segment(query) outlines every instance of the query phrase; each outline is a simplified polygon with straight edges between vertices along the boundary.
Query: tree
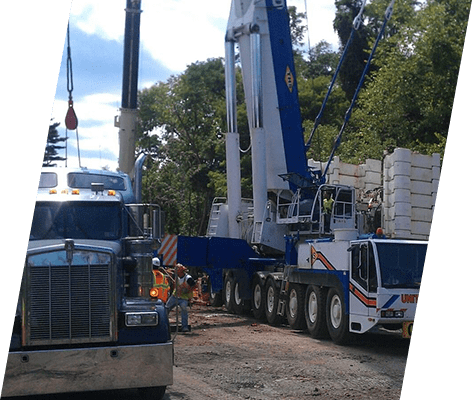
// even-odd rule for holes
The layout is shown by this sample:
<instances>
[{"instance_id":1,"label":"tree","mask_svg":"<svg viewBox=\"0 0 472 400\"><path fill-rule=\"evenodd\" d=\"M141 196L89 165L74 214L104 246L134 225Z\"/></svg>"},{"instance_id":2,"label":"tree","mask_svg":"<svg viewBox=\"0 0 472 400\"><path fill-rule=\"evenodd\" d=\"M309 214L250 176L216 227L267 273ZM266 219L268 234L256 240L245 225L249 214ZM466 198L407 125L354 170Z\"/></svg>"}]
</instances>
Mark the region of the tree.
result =
<instances>
[{"instance_id":1,"label":"tree","mask_svg":"<svg viewBox=\"0 0 472 400\"><path fill-rule=\"evenodd\" d=\"M362 23L358 30L355 31L344 61L339 73L339 78L343 89L346 93L348 98L352 98L365 65L368 55L366 51L368 47L369 32ZM341 51L343 51L347 44L352 30L353 20L359 13L362 4L362 0L335 0L336 10L335 18L333 22L333 26L338 35L341 45Z\"/></svg>"},{"instance_id":2,"label":"tree","mask_svg":"<svg viewBox=\"0 0 472 400\"><path fill-rule=\"evenodd\" d=\"M166 232L192 235L204 235L211 204L215 195L226 196L224 131L226 133L226 116L224 67L221 59L210 59L205 62L192 63L181 75L172 77L140 92L139 96L140 122L140 137L138 141L138 151L147 151L150 157L143 180L144 199L161 204L167 215ZM247 146L247 127L241 123L241 146ZM239 104L243 103L243 95L240 87L238 95ZM243 109L239 105L238 117L242 117ZM242 167L247 168L247 162L243 156ZM247 190L247 183L243 187L243 196Z\"/></svg>"},{"instance_id":3,"label":"tree","mask_svg":"<svg viewBox=\"0 0 472 400\"><path fill-rule=\"evenodd\" d=\"M462 1L430 1L417 11L407 24L398 27L398 31L386 40L386 44L379 50L379 56L374 61L377 67L359 98L359 108L353 113L351 133L342 151L347 158L352 160L362 157L380 158L387 148L404 147L424 152L443 152L450 119L470 6Z\"/></svg>"},{"instance_id":4,"label":"tree","mask_svg":"<svg viewBox=\"0 0 472 400\"><path fill-rule=\"evenodd\" d=\"M57 128L61 124L57 122L50 125L49 127L47 141L43 161L43 167L54 167L58 164L52 163L55 161L63 161L67 159L64 157L58 156L58 150L64 149L66 147L58 145L58 143L64 142L68 139L64 137L60 137Z\"/></svg>"}]
</instances>

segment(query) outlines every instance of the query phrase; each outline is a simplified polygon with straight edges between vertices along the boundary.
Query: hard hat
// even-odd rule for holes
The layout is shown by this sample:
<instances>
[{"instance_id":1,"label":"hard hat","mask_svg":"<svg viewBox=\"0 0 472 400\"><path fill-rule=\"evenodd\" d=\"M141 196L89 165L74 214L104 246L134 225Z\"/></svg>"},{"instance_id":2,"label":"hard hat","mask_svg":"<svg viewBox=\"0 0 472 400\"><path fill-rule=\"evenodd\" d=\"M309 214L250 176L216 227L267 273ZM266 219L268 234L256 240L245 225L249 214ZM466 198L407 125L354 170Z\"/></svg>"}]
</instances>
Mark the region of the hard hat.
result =
<instances>
[{"instance_id":1,"label":"hard hat","mask_svg":"<svg viewBox=\"0 0 472 400\"><path fill-rule=\"evenodd\" d=\"M176 265L176 270L184 270L185 272L186 268L184 265L183 265L179 263L177 264Z\"/></svg>"},{"instance_id":2,"label":"hard hat","mask_svg":"<svg viewBox=\"0 0 472 400\"><path fill-rule=\"evenodd\" d=\"M160 260L158 257L156 257L152 259L152 263L153 267L159 267L161 265Z\"/></svg>"}]
</instances>

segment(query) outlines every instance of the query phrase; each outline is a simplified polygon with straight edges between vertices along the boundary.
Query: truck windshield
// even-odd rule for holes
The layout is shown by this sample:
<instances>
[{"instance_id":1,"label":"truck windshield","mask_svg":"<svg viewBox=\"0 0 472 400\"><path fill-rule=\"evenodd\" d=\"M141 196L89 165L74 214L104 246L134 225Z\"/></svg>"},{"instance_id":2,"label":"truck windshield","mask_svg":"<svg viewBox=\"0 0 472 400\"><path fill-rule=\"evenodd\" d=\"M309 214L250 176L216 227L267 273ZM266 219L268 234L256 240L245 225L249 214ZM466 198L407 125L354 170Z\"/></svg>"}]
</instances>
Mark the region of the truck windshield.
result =
<instances>
[{"instance_id":1,"label":"truck windshield","mask_svg":"<svg viewBox=\"0 0 472 400\"><path fill-rule=\"evenodd\" d=\"M405 288L419 288L421 281L426 254L427 245L423 243L414 244L410 243L376 243L379 260L381 278L382 286L388 288L400 287Z\"/></svg>"},{"instance_id":2,"label":"truck windshield","mask_svg":"<svg viewBox=\"0 0 472 400\"><path fill-rule=\"evenodd\" d=\"M115 240L121 238L121 216L119 204L103 203L77 202L37 202L35 208L30 235L30 240L55 239L63 239L67 238L76 239Z\"/></svg>"}]
</instances>

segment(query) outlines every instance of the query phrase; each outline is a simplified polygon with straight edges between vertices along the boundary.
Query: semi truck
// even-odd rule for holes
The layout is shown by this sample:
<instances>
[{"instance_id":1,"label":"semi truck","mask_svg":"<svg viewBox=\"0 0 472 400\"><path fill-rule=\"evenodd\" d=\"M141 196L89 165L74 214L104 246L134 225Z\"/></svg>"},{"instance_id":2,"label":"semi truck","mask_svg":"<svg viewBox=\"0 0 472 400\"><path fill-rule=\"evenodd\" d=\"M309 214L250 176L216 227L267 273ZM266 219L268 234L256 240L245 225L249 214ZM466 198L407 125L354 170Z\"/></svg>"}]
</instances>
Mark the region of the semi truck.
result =
<instances>
[{"instance_id":1,"label":"semi truck","mask_svg":"<svg viewBox=\"0 0 472 400\"><path fill-rule=\"evenodd\" d=\"M164 264L179 262L209 276L212 304L224 304L230 312L241 313L251 310L255 317L276 325L286 320L293 329L307 329L314 338L329 337L338 344L348 343L353 335L381 329L401 331L404 337L410 337L415 313L427 245L427 236L403 235L401 229L393 228L389 233L380 229L388 214L399 221L404 220L388 211L382 201L392 184L385 186L379 180L370 190L362 189L363 194L370 193L370 203L365 202L360 189L329 176L334 153L326 164L307 160L300 112L296 75L291 42L288 7L285 0L239 0L232 2L225 41L226 94L228 132L226 136L227 198L214 200L206 237L169 236L161 253ZM236 59L241 65L251 142L253 199L241 199L240 152L236 112ZM412 194L409 185L415 178L411 176L411 160L401 160L402 176L395 176L394 182L403 182L405 187L395 186L392 204L401 204L405 212L404 217L411 223ZM385 23L391 17L393 1L386 12ZM431 201L434 190L424 195ZM385 174L380 165L379 176ZM428 208L431 217L433 203Z\"/></svg>"},{"instance_id":2,"label":"semi truck","mask_svg":"<svg viewBox=\"0 0 472 400\"><path fill-rule=\"evenodd\" d=\"M163 302L152 298L150 292L153 286L152 259L159 245L160 211L158 206L150 204L136 204L130 177L122 173L80 168L50 168L42 169L35 208L3 386L2 397L129 388L139 388L143 393L152 391L157 398L162 398L167 385L171 385L173 380L173 350L167 313Z\"/></svg>"},{"instance_id":3,"label":"semi truck","mask_svg":"<svg viewBox=\"0 0 472 400\"><path fill-rule=\"evenodd\" d=\"M118 389L137 389L144 398L163 399L167 385L173 384L173 362L174 354L167 311L163 302L155 297L152 260L160 245L162 221L159 205L141 203L141 177L145 156L141 155L135 160L134 134L136 129L138 52L139 46L140 0L126 0L126 18L121 117L115 119L115 125L120 128L120 172L90 169L83 167L44 167L41 172L35 207L1 396L10 397L73 392L83 392Z\"/></svg>"}]
</instances>

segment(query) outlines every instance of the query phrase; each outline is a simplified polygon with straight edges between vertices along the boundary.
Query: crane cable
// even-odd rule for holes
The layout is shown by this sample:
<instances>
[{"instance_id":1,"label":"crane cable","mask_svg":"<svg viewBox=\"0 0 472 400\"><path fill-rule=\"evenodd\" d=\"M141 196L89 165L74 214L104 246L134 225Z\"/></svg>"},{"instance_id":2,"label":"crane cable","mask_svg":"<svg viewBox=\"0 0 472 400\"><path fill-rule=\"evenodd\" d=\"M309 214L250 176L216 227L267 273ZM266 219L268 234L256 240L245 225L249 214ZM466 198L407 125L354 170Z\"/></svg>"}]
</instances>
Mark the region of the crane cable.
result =
<instances>
[{"instance_id":1,"label":"crane cable","mask_svg":"<svg viewBox=\"0 0 472 400\"><path fill-rule=\"evenodd\" d=\"M73 108L73 101L72 97L73 87L73 79L72 62L70 40L70 32L69 25L68 23L67 32L67 90L69 94L68 106L68 110L66 114L65 120L66 130L66 141L67 139L67 130L76 130L76 136L78 156L79 167L81 167L80 152L79 143L78 128L78 119L75 112ZM66 146L66 168L67 166L67 144Z\"/></svg>"},{"instance_id":2,"label":"crane cable","mask_svg":"<svg viewBox=\"0 0 472 400\"><path fill-rule=\"evenodd\" d=\"M395 0L392 0L386 10L384 19L383 24L380 30L373 47L366 64L351 102L350 106L346 112L344 122L334 142L333 148L327 163L321 179L322 181L325 179L327 172L335 153L341 142L342 134L349 120L358 95L367 73L369 69L370 65L372 59L378 44L384 33L387 24L390 19L393 12L393 8Z\"/></svg>"},{"instance_id":3,"label":"crane cable","mask_svg":"<svg viewBox=\"0 0 472 400\"><path fill-rule=\"evenodd\" d=\"M309 150L315 132L318 126L323 115L324 110L329 97L340 69L354 36L354 32L358 30L362 19L362 15L366 4L366 0L363 1L360 11L354 19L353 24L350 35L348 41L345 46L337 67L333 76L329 87L324 99L320 110L318 114L315 119L314 126L311 132L308 140L305 146L305 153Z\"/></svg>"}]
</instances>

